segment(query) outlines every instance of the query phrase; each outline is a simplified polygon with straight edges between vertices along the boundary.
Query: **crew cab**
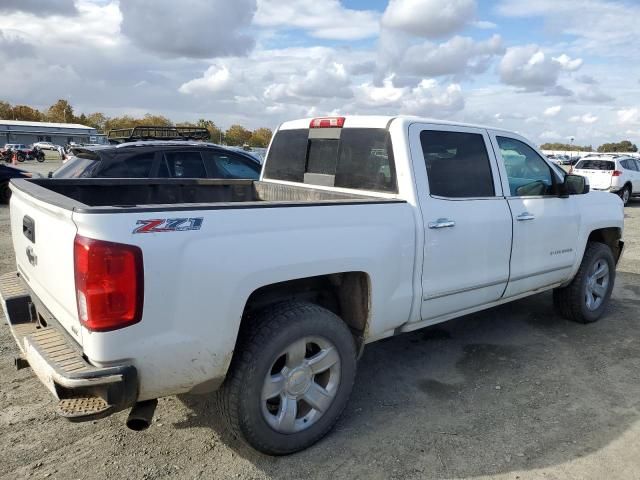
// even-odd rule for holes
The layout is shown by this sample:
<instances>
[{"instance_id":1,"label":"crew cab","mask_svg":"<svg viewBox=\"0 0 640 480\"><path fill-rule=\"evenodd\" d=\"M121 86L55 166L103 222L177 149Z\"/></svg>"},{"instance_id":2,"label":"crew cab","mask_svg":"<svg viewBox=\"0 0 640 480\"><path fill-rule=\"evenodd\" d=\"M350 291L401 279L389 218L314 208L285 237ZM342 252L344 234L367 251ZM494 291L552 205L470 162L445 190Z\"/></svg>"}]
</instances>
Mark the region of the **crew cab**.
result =
<instances>
[{"instance_id":1,"label":"crew cab","mask_svg":"<svg viewBox=\"0 0 640 480\"><path fill-rule=\"evenodd\" d=\"M282 124L273 137L259 180L37 179L12 181L11 229L18 270L1 278L0 291L7 318L21 352L15 364L31 368L57 399L59 413L75 421L90 420L132 407L127 425L137 430L149 425L157 397L186 393L215 394L218 406L210 414L224 417L235 435L267 454L286 454L311 446L331 429L345 406L353 386L357 361L367 344L552 289L555 306L567 318L581 323L595 322L605 313L615 280L615 268L623 250L623 208L620 197L590 190L585 177L561 173L524 137L506 130L417 118L352 116L295 120Z\"/></svg>"},{"instance_id":2,"label":"crew cab","mask_svg":"<svg viewBox=\"0 0 640 480\"><path fill-rule=\"evenodd\" d=\"M592 188L598 190L607 191L618 194L621 198L624 205L627 205L631 198L635 196L640 196L640 160L627 156L610 156L589 156L582 159L573 168L572 173L587 177Z\"/></svg>"}]
</instances>

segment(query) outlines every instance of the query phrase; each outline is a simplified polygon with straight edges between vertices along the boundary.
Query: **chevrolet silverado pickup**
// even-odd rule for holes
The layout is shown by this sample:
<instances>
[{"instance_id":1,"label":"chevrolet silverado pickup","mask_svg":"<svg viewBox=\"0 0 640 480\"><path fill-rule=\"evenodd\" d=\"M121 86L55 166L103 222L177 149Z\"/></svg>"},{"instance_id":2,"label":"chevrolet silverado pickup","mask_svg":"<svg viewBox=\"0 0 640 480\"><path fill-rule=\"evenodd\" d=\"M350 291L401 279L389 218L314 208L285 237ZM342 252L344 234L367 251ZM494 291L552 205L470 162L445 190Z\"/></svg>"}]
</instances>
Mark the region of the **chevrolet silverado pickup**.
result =
<instances>
[{"instance_id":1,"label":"chevrolet silverado pickup","mask_svg":"<svg viewBox=\"0 0 640 480\"><path fill-rule=\"evenodd\" d=\"M586 178L567 174L552 166L530 142L515 133L491 128L415 118L354 116L305 119L283 123L274 135L259 180L161 179L13 179L10 214L17 269L0 280L4 312L21 352L15 365L31 369L57 399L59 414L75 421L91 420L131 408L127 423L133 429L147 428L159 397L186 393L215 394L217 408L210 414L224 416L233 433L260 451L279 456L306 448L327 434L343 410L353 386L358 360L366 344L552 289L555 306L564 317L582 323L597 321L607 309L623 244L623 206L619 196L590 190Z\"/></svg>"}]
</instances>

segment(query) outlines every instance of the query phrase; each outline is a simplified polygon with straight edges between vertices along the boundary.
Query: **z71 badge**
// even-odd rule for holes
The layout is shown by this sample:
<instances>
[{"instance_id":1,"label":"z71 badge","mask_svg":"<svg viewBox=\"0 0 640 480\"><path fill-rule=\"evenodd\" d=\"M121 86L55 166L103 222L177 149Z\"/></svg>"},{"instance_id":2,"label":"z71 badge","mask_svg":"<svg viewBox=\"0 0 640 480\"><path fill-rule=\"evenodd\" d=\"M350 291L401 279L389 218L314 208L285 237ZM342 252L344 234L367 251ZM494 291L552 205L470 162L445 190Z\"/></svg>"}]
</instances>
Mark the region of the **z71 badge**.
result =
<instances>
[{"instance_id":1,"label":"z71 badge","mask_svg":"<svg viewBox=\"0 0 640 480\"><path fill-rule=\"evenodd\" d=\"M197 218L184 218L162 219L138 220L136 223L137 227L133 230L132 234L147 233L157 233L183 231L198 230L202 227L203 220L202 216Z\"/></svg>"}]
</instances>

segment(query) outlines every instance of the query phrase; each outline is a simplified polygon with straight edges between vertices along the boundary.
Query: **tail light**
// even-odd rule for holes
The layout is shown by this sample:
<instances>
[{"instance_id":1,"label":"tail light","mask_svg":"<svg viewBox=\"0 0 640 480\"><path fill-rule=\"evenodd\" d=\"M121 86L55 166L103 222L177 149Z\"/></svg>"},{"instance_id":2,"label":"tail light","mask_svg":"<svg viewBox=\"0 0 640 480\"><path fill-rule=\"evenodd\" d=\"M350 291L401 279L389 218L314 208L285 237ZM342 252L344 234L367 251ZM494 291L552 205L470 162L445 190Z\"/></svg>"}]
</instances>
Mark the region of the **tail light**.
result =
<instances>
[{"instance_id":1,"label":"tail light","mask_svg":"<svg viewBox=\"0 0 640 480\"><path fill-rule=\"evenodd\" d=\"M135 246L96 240L76 235L74 242L74 257L75 279L78 312L80 320L85 327L92 331L107 331L119 329L140 322L142 315L144 290L143 279L143 261L141 248Z\"/></svg>"},{"instance_id":2,"label":"tail light","mask_svg":"<svg viewBox=\"0 0 640 480\"><path fill-rule=\"evenodd\" d=\"M621 171L615 170L612 174L613 177L617 177L622 175L622 172Z\"/></svg>"},{"instance_id":3,"label":"tail light","mask_svg":"<svg viewBox=\"0 0 640 480\"><path fill-rule=\"evenodd\" d=\"M344 125L345 117L326 117L322 118L318 118L312 119L310 123L309 128L342 128Z\"/></svg>"}]
</instances>

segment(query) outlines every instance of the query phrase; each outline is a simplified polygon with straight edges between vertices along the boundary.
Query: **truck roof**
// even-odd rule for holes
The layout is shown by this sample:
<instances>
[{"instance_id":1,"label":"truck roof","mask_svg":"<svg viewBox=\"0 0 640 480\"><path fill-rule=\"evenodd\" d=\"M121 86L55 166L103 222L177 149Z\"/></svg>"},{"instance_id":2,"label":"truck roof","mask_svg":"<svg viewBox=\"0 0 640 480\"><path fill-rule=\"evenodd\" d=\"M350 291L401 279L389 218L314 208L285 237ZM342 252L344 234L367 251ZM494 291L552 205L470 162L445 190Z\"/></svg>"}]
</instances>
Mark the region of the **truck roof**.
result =
<instances>
[{"instance_id":1,"label":"truck roof","mask_svg":"<svg viewBox=\"0 0 640 480\"><path fill-rule=\"evenodd\" d=\"M423 117L403 115L389 116L361 115L344 115L345 121L344 128L385 128L393 121L399 121L407 125L418 122L441 125L488 129L512 133L517 133L500 128L492 126L474 124ZM310 117L306 118L283 122L279 129L284 130L308 128L311 121L315 118L324 118L326 117ZM326 118L338 117L342 115L329 115Z\"/></svg>"}]
</instances>

